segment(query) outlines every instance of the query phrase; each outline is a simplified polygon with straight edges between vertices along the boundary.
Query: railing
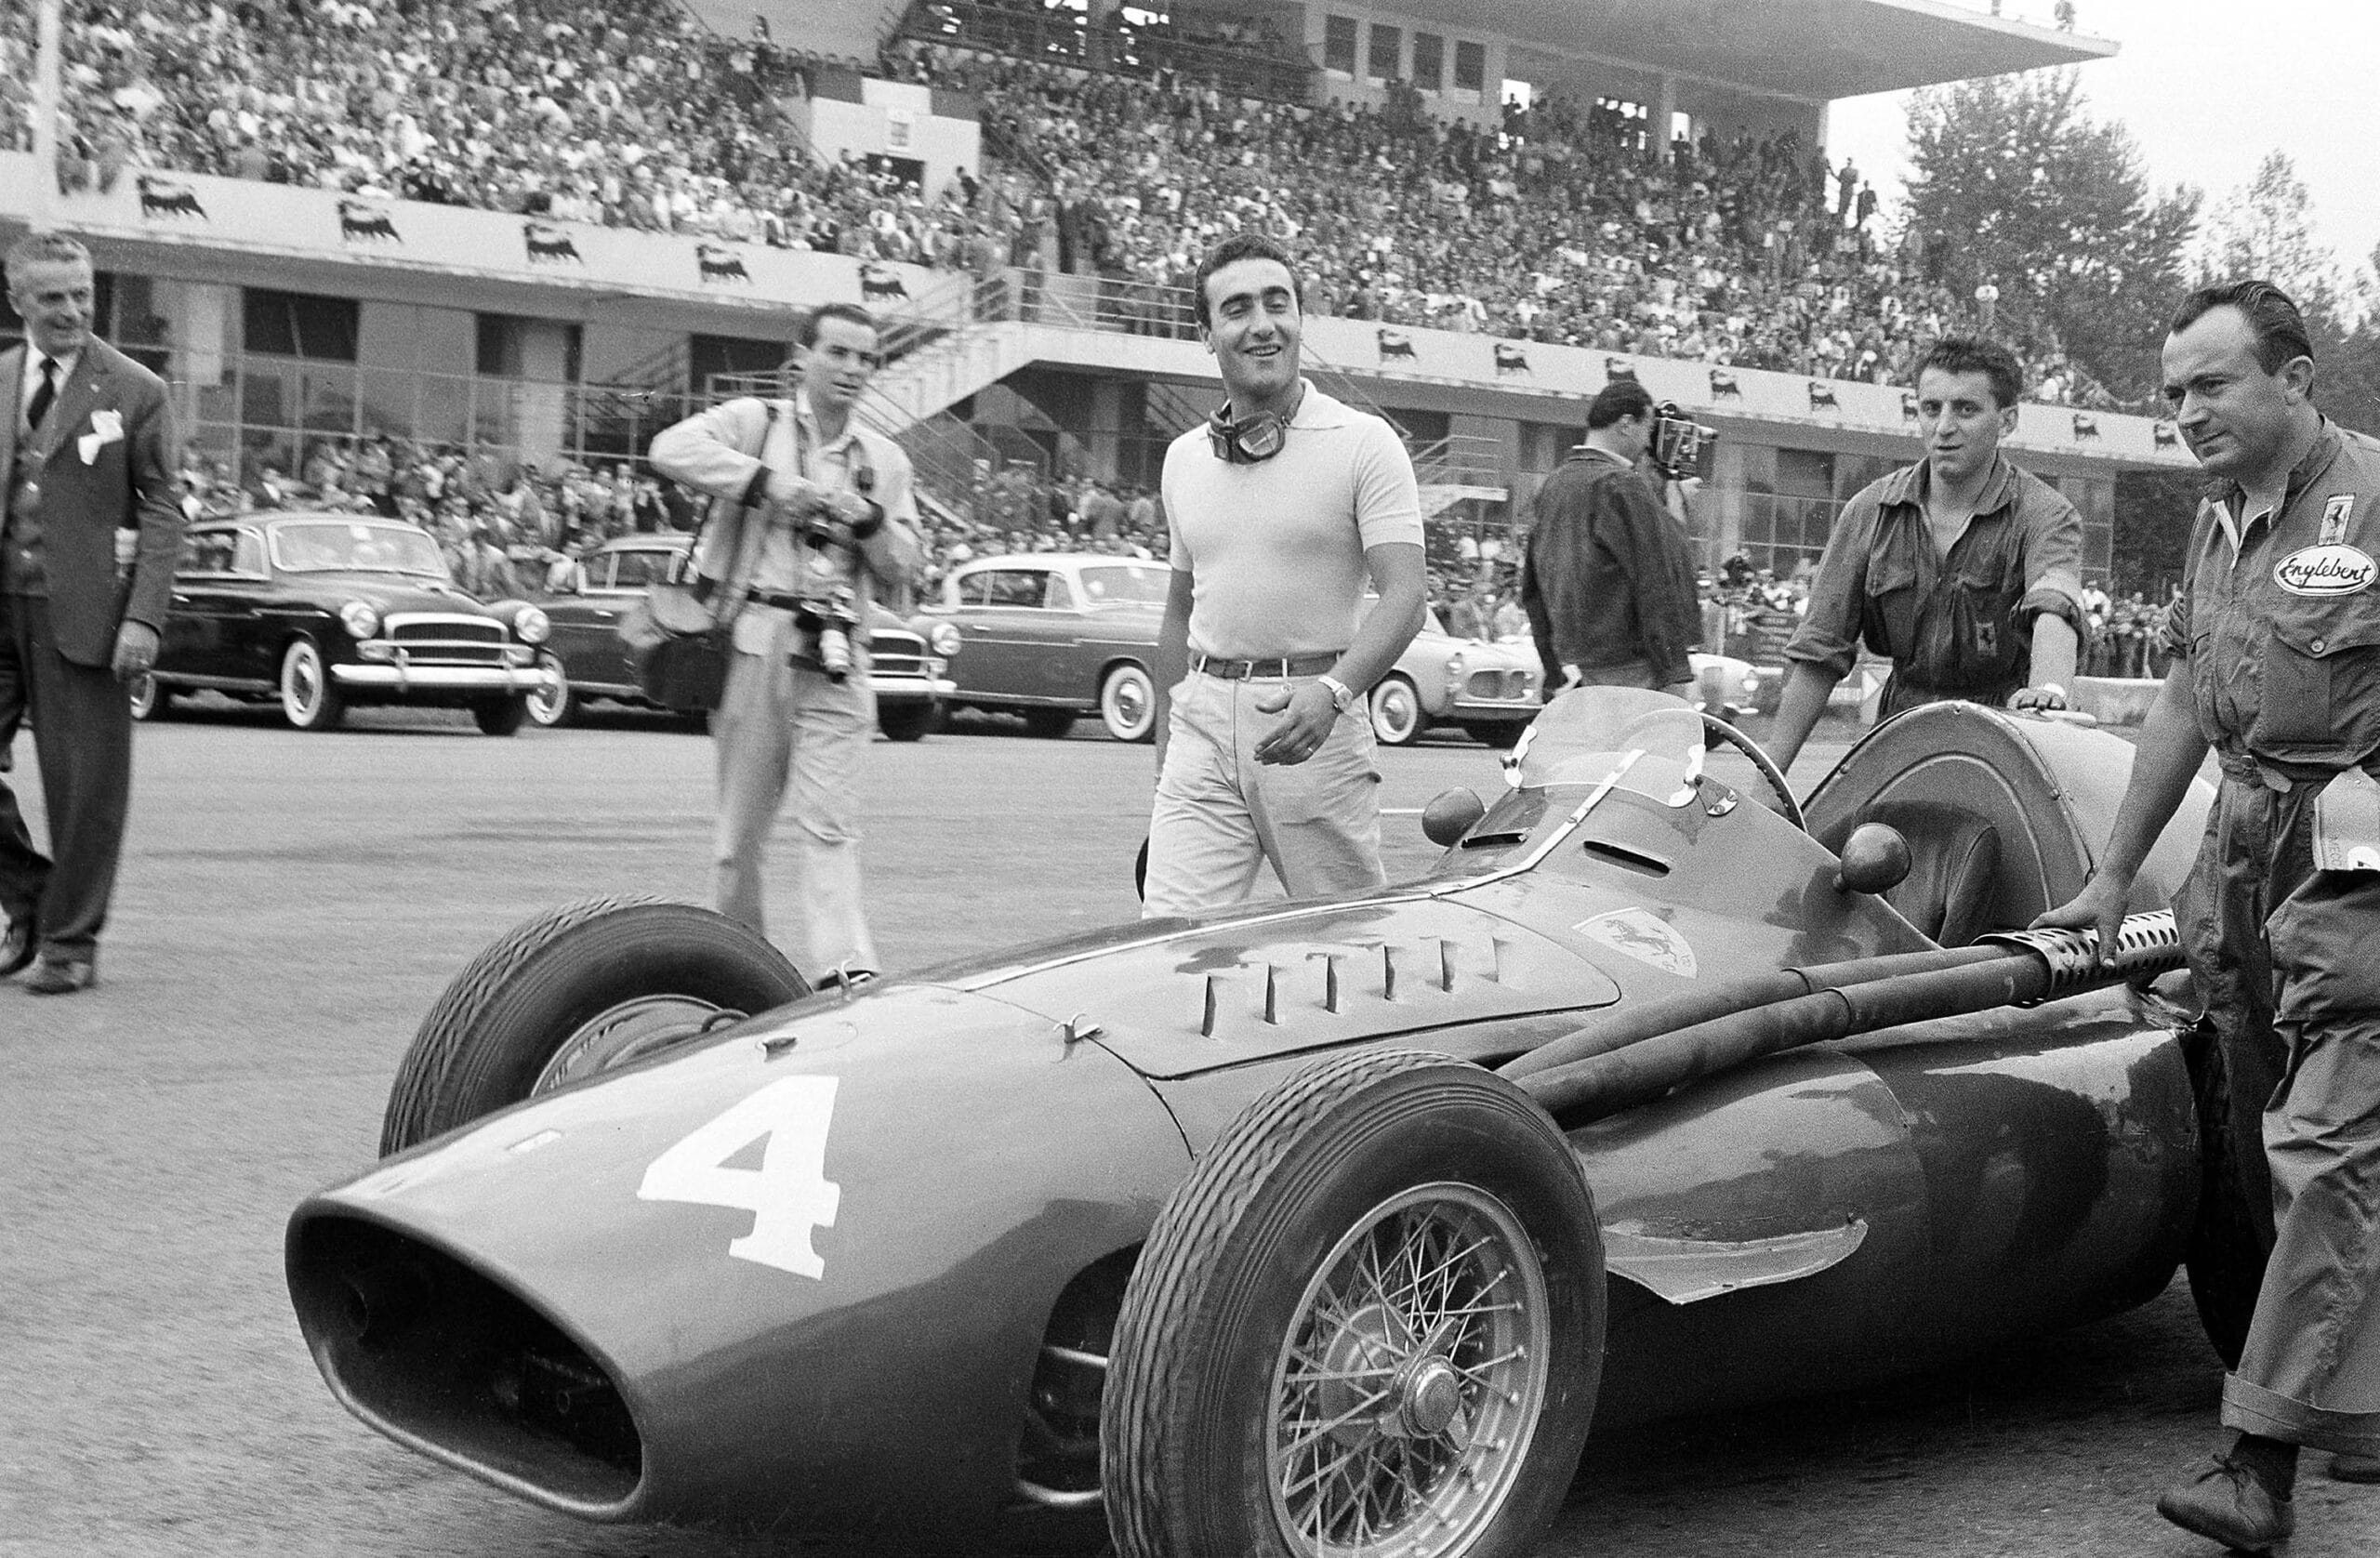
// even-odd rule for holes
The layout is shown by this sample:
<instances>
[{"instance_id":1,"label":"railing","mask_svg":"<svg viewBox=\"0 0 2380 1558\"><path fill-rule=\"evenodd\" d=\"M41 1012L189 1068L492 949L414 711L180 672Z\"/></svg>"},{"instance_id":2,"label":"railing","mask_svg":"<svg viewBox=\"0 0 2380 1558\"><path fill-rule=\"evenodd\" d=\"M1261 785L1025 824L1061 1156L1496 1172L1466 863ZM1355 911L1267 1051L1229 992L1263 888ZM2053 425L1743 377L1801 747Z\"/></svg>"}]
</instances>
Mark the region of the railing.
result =
<instances>
[{"instance_id":1,"label":"railing","mask_svg":"<svg viewBox=\"0 0 2380 1558\"><path fill-rule=\"evenodd\" d=\"M899 36L1079 69L1152 76L1165 71L1197 83L1211 82L1227 94L1291 102L1310 101L1316 67L1276 39L1269 46L1212 44L1174 35L1170 22L1137 27L1118 18L1109 26L1091 27L1082 13L1062 8L1025 11L959 0L923 0L906 10L898 27Z\"/></svg>"}]
</instances>

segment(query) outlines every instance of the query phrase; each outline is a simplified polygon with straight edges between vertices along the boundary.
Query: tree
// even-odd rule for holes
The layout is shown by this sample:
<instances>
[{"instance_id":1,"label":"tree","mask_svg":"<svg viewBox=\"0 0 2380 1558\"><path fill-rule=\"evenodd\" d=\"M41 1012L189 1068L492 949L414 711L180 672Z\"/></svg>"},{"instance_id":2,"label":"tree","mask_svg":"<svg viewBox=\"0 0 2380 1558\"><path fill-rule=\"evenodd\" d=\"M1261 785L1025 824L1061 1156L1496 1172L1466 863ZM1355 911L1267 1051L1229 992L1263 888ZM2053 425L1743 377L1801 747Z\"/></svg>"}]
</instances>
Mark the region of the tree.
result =
<instances>
[{"instance_id":1,"label":"tree","mask_svg":"<svg viewBox=\"0 0 2380 1558\"><path fill-rule=\"evenodd\" d=\"M1962 82L1916 93L1909 108L1911 173L1907 220L1939 258L1942 279L1964 299L1987 281L1998 286L1998 332L2034 355L2055 345L2122 400L2138 403L2156 390L2158 352L2168 310L2188 286L2185 252L2198 222L2201 194L2185 185L2155 194L2130 137L2120 124L2097 124L2085 112L2078 75L2070 70Z\"/></svg>"}]
</instances>

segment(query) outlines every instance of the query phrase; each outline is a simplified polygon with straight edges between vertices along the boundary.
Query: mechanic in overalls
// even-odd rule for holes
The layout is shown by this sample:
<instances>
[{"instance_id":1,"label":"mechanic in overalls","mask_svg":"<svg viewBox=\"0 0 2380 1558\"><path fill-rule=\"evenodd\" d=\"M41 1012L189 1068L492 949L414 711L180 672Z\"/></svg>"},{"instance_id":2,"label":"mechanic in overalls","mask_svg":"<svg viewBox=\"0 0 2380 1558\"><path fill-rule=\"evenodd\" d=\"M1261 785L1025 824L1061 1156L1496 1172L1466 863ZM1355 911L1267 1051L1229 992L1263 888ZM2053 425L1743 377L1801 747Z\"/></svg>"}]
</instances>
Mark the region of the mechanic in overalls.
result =
<instances>
[{"instance_id":1,"label":"mechanic in overalls","mask_svg":"<svg viewBox=\"0 0 2380 1558\"><path fill-rule=\"evenodd\" d=\"M2241 1362L2225 1382L2221 1422L2237 1435L2210 1469L2159 1499L2168 1520L2240 1550L2260 1551L2290 1535L2298 1448L2332 1451L2334 1476L2380 1477L2380 790L2365 771L2380 764L2379 442L2334 426L2314 408L2311 347L2297 308L2268 282L2202 288L2184 300L2162 349L2163 392L2194 455L2223 488L2199 506L2182 590L2162 637L2173 666L2142 730L2128 787L2102 862L2082 892L2036 923L2115 931L2135 873L2212 747L2222 779L2198 862L2175 906L2228 1073L2233 1140L2265 1147L2234 1155L2251 1211L2272 1216L2272 1244Z\"/></svg>"},{"instance_id":2,"label":"mechanic in overalls","mask_svg":"<svg viewBox=\"0 0 2380 1558\"><path fill-rule=\"evenodd\" d=\"M1852 668L1859 640L1894 662L1879 719L1928 702L1960 699L1998 706L2067 708L2082 626L2082 520L2057 491L2009 463L1998 446L2016 426L2021 380L2016 358L1997 343L1951 336L1938 340L1919 363L1914 392L1926 458L1866 486L1848 502L1834 524L1801 625L1784 652L1791 666L1767 750L1788 770L1824 711L1834 685Z\"/></svg>"}]
</instances>

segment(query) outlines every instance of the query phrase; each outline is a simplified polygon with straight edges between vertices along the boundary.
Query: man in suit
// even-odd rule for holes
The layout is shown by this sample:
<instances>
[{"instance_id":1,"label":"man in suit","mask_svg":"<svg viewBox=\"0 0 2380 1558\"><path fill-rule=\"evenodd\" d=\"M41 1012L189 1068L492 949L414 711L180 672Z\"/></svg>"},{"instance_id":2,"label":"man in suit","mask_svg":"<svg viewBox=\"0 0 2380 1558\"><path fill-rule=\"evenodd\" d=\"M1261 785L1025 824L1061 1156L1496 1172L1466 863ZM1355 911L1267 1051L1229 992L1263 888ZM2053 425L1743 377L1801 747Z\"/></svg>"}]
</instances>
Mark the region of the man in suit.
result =
<instances>
[{"instance_id":1,"label":"man in suit","mask_svg":"<svg viewBox=\"0 0 2380 1558\"><path fill-rule=\"evenodd\" d=\"M116 875L130 789L131 724L124 683L147 674L153 665L170 597L181 524L165 389L156 376L93 336L94 271L88 251L67 236L36 231L11 246L5 259L9 303L25 323L26 341L0 357L0 772L6 771L18 727L33 720L52 854L36 850L12 791L0 780L0 979L36 964L23 986L34 995L72 994L96 983L96 948Z\"/></svg>"}]
</instances>

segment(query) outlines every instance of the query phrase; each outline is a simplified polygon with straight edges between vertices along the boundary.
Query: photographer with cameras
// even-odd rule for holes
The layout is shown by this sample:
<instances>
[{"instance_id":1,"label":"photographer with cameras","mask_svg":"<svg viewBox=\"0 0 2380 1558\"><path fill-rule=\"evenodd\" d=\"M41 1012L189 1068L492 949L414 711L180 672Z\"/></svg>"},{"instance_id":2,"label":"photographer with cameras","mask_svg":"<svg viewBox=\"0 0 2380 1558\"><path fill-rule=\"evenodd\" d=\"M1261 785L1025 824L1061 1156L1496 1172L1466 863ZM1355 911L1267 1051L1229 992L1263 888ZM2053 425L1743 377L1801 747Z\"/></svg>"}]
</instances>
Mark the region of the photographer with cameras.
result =
<instances>
[{"instance_id":1,"label":"photographer with cameras","mask_svg":"<svg viewBox=\"0 0 2380 1558\"><path fill-rule=\"evenodd\" d=\"M1784 652L1791 666L1768 749L1781 770L1788 770L1822 713L1832 688L1851 668L1859 641L1894 663L1878 719L1929 702L1958 699L2016 708L2068 709L2083 616L2081 574L2082 522L2071 504L2052 487L2011 465L1998 446L2016 427L2021 379L2016 358L2003 346L1978 338L1945 337L1919 363L1914 397L1926 458L1863 487L1838 515L1809 597L1806 616Z\"/></svg>"},{"instance_id":2,"label":"photographer with cameras","mask_svg":"<svg viewBox=\"0 0 2380 1558\"><path fill-rule=\"evenodd\" d=\"M1648 392L1635 381L1607 383L1589 407L1587 438L1549 479L1534 499L1519 592L1543 667L1544 697L1579 685L1629 686L1665 691L1692 702L1697 691L1688 653L1701 632L1694 559L1684 529L1639 472L1660 420Z\"/></svg>"},{"instance_id":3,"label":"photographer with cameras","mask_svg":"<svg viewBox=\"0 0 2380 1558\"><path fill-rule=\"evenodd\" d=\"M900 587L922 560L909 461L895 442L853 422L852 409L879 363L875 321L855 304L826 303L803 321L793 358L798 388L791 401L730 400L655 436L650 458L664 474L714 499L696 561L697 588L721 602L718 618L732 622L733 653L721 703L710 719L717 760L716 898L721 913L762 930L761 860L769 833L790 782L796 827L797 963L819 985L873 978L879 962L861 911L856 795L861 759L876 730L875 699L867 680L864 622L874 590Z\"/></svg>"}]
</instances>

